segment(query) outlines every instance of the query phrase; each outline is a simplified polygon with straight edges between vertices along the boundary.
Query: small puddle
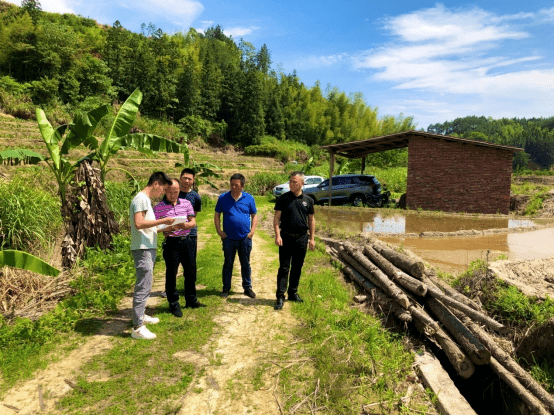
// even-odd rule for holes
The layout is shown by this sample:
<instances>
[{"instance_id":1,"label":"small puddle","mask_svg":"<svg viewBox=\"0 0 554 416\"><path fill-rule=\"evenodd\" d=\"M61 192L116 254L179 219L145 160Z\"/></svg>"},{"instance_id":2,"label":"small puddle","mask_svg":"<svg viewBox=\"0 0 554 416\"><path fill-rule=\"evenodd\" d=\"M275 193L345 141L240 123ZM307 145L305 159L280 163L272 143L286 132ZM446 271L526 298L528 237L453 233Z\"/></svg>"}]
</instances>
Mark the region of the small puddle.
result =
<instances>
[{"instance_id":1,"label":"small puddle","mask_svg":"<svg viewBox=\"0 0 554 416\"><path fill-rule=\"evenodd\" d=\"M378 236L380 240L399 245L401 244L430 263L449 273L458 273L465 270L471 262L478 259L486 260L487 253L490 262L502 255L512 259L534 259L554 256L554 227L544 229L510 233L488 234L477 236L432 237L390 236ZM504 228L530 227L539 223L539 221L519 220L504 218L483 218L428 215L417 213L397 213L387 214L380 212L362 212L365 210L337 210L319 209L316 215L333 228L355 233L364 232L374 232L396 234L431 232L451 232L463 230L482 230Z\"/></svg>"}]
</instances>

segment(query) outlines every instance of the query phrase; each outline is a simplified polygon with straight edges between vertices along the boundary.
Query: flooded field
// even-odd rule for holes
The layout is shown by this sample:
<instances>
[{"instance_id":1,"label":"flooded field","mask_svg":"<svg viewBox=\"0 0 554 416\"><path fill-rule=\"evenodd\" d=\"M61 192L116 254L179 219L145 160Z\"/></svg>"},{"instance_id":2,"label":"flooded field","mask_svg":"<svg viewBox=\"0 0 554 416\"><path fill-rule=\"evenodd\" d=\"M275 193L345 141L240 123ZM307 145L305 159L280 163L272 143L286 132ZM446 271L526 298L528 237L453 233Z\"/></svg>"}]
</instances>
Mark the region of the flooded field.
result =
<instances>
[{"instance_id":1,"label":"flooded field","mask_svg":"<svg viewBox=\"0 0 554 416\"><path fill-rule=\"evenodd\" d=\"M381 235L378 239L395 244L401 244L433 265L446 272L457 273L466 269L470 262L479 259L485 259L489 250L489 260L493 260L501 255L505 255L510 259L534 259L554 256L554 228L547 228L518 232L509 232L476 236L431 237L403 236L399 234L430 232L452 232L464 230L483 230L504 228L529 227L536 225L544 225L546 221L516 220L507 218L470 216L466 217L448 215L407 212L385 214L384 212L359 209L340 210L335 208L331 210L324 208L318 208L316 215L320 220L335 228L350 232L373 232L397 234L389 237Z\"/></svg>"}]
</instances>

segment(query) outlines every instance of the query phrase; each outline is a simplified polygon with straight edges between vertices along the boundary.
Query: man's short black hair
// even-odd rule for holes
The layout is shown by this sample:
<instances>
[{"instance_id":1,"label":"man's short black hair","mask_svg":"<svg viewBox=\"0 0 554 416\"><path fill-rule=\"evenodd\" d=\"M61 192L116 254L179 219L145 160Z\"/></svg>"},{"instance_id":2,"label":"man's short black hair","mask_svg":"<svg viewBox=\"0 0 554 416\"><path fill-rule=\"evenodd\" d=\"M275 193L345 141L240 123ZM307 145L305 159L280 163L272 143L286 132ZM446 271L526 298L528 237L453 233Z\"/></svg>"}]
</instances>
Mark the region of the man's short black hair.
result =
<instances>
[{"instance_id":1,"label":"man's short black hair","mask_svg":"<svg viewBox=\"0 0 554 416\"><path fill-rule=\"evenodd\" d=\"M171 178L165 173L161 171L157 171L159 172L155 172L151 175L147 184L147 186L151 186L154 182L158 182L161 185L170 185L171 183Z\"/></svg>"},{"instance_id":2,"label":"man's short black hair","mask_svg":"<svg viewBox=\"0 0 554 416\"><path fill-rule=\"evenodd\" d=\"M232 175L230 179L230 182L234 180L240 180L241 184L241 187L244 187L245 185L245 180L246 182L244 175L243 175L240 173L236 173Z\"/></svg>"},{"instance_id":3,"label":"man's short black hair","mask_svg":"<svg viewBox=\"0 0 554 416\"><path fill-rule=\"evenodd\" d=\"M187 174L191 174L193 177L194 179L195 175L195 171L193 169L189 168L184 168L181 172L180 177L182 177L185 173Z\"/></svg>"}]
</instances>

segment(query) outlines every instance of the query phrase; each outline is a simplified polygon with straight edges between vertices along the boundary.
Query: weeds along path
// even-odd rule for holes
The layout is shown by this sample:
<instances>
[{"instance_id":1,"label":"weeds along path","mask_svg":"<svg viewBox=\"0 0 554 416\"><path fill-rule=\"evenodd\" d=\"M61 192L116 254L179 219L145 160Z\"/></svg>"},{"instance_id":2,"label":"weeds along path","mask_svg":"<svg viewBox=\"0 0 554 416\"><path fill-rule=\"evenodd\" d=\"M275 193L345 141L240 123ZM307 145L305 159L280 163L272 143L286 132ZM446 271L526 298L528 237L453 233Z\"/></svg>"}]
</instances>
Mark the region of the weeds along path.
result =
<instances>
[{"instance_id":1,"label":"weeds along path","mask_svg":"<svg viewBox=\"0 0 554 416\"><path fill-rule=\"evenodd\" d=\"M33 414L53 411L58 400L73 389L66 381L74 382L82 366L98 355L105 354L113 348L113 339L124 334L129 337L132 306L132 292L129 292L120 303L118 311L103 323L100 330L84 343L59 361L51 363L47 368L38 371L32 379L17 385L5 394L2 403L17 408L19 412L5 406L0 406L0 414ZM152 291L147 308L147 313L152 313L152 307L162 302L159 296L163 291L165 283L163 269L155 274Z\"/></svg>"},{"instance_id":2,"label":"weeds along path","mask_svg":"<svg viewBox=\"0 0 554 416\"><path fill-rule=\"evenodd\" d=\"M275 367L268 362L268 356L278 356L284 349L289 347L290 327L298 324L286 306L283 311L275 312L273 308L275 297L278 257L275 251L268 248L273 243L266 236L262 238L258 232L254 237L251 259L253 289L256 293L256 299L250 299L243 294L242 282L238 257L235 262L231 293L220 313L213 319L220 327L203 349L204 364L194 380L182 402L179 414L280 414L275 383Z\"/></svg>"}]
</instances>

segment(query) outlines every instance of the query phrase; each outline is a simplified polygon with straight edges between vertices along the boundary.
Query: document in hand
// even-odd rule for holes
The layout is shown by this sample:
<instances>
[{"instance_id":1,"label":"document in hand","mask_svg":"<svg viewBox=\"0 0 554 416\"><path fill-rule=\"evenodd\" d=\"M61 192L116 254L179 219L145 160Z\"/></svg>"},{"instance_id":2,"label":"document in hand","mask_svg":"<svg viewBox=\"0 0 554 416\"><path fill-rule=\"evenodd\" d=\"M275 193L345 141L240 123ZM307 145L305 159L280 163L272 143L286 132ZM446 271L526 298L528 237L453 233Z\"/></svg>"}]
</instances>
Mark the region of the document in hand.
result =
<instances>
[{"instance_id":1,"label":"document in hand","mask_svg":"<svg viewBox=\"0 0 554 416\"><path fill-rule=\"evenodd\" d=\"M170 226L176 225L182 223L187 223L188 221L188 217L186 216L176 216L178 217L174 217L174 222L170 225L163 224L157 226L158 230L162 230Z\"/></svg>"}]
</instances>

